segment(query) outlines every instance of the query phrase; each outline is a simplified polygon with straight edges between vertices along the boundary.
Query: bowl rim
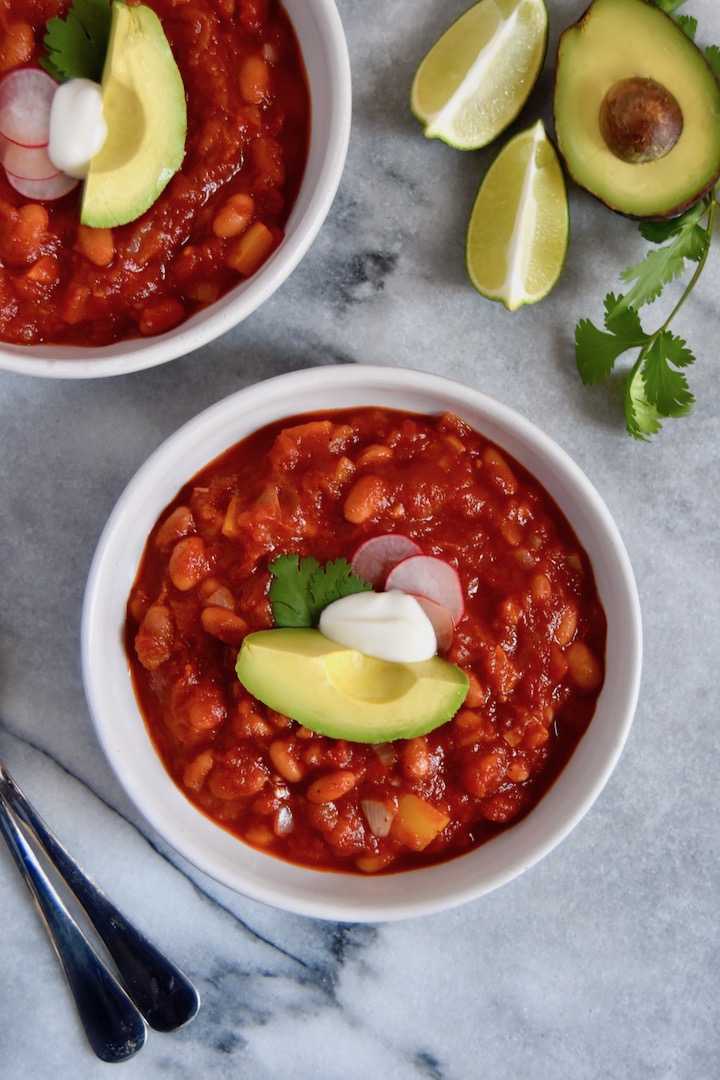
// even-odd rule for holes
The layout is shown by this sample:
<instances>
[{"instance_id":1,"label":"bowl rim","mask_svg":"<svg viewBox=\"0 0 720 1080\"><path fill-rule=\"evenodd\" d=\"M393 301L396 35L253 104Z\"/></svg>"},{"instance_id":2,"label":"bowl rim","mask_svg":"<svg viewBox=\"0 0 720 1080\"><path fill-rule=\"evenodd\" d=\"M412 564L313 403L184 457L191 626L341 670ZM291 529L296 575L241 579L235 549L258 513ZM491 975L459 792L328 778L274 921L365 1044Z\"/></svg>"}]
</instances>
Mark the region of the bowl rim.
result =
<instances>
[{"instance_id":1,"label":"bowl rim","mask_svg":"<svg viewBox=\"0 0 720 1080\"><path fill-rule=\"evenodd\" d=\"M410 368L366 365L329 366L282 374L240 390L208 407L165 440L135 473L111 513L97 545L87 581L82 611L81 656L85 691L96 734L112 769L134 805L169 845L201 871L239 894L296 914L347 922L391 921L445 910L490 893L537 863L568 835L595 802L615 767L630 730L639 692L642 661L642 629L639 599L630 561L615 521L589 479L561 447L520 413L465 384ZM370 877L305 869L253 850L208 820L171 782L155 752L136 705L123 645L124 609L149 526L187 480L236 441L273 420L305 412L375 404L419 413L454 411L517 459L545 486L569 519L591 561L608 621L607 673L594 718L564 770L532 812L485 845L442 864L395 874Z\"/></svg>"},{"instance_id":2,"label":"bowl rim","mask_svg":"<svg viewBox=\"0 0 720 1080\"><path fill-rule=\"evenodd\" d=\"M0 341L0 370L38 377L62 379L90 379L115 376L148 369L193 352L236 327L271 297L294 271L314 241L332 206L344 169L349 144L352 110L352 87L349 51L341 19L334 0L281 0L300 42L311 92L311 133L309 153L301 186L286 225L284 239L256 274L236 285L210 307L193 315L174 329L151 338L138 337L100 347L79 347L55 345L22 346ZM318 50L324 65L318 73L316 88L306 60ZM325 135L322 146L312 139L312 132L318 130Z\"/></svg>"}]
</instances>

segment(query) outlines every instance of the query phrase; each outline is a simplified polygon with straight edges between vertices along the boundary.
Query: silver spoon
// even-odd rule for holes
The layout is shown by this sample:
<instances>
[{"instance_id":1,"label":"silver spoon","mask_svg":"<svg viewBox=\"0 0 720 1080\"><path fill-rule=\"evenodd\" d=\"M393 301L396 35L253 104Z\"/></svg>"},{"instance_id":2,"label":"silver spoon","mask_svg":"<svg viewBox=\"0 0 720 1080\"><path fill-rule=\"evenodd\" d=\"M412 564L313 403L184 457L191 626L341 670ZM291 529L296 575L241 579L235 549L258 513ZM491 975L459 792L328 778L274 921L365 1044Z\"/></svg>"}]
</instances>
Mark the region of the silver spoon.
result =
<instances>
[{"instance_id":1,"label":"silver spoon","mask_svg":"<svg viewBox=\"0 0 720 1080\"><path fill-rule=\"evenodd\" d=\"M107 1062L123 1061L135 1054L145 1043L146 1029L142 1016L105 964L100 959L62 901L35 857L5 799L0 799L0 829L37 905L64 970L75 1001L79 1016L91 1047L99 1058Z\"/></svg>"},{"instance_id":2,"label":"silver spoon","mask_svg":"<svg viewBox=\"0 0 720 1080\"><path fill-rule=\"evenodd\" d=\"M171 1032L188 1021L198 1012L200 1001L196 988L183 972L159 950L119 911L73 859L27 799L0 760L0 824L6 840L41 910L52 936L56 930L62 942L65 919L74 925L76 934L71 934L73 945L78 946L78 935L83 936L38 863L13 819L15 814L24 822L85 911L117 967L129 996L154 1029ZM139 1042L119 1057L103 1060L120 1060L139 1049L144 1039L144 1024L143 1035ZM130 1041L138 1039L137 1024L130 1024L133 1031ZM49 905L53 921L50 925L46 909ZM42 895L42 903L38 896L38 888Z\"/></svg>"}]
</instances>

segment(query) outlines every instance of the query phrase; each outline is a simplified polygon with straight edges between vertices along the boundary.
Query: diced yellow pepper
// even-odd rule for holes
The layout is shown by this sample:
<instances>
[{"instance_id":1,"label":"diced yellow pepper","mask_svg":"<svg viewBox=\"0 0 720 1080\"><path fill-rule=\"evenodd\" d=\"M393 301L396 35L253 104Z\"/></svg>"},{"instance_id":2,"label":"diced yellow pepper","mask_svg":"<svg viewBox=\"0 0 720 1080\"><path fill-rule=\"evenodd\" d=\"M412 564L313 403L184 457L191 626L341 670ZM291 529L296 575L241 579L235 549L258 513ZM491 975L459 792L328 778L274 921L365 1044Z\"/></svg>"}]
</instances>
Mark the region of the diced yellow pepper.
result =
<instances>
[{"instance_id":1,"label":"diced yellow pepper","mask_svg":"<svg viewBox=\"0 0 720 1080\"><path fill-rule=\"evenodd\" d=\"M246 276L250 276L270 254L276 245L276 241L269 229L261 221L254 221L233 244L226 255L226 262L234 270Z\"/></svg>"},{"instance_id":2,"label":"diced yellow pepper","mask_svg":"<svg viewBox=\"0 0 720 1080\"><path fill-rule=\"evenodd\" d=\"M415 851L421 851L449 824L450 816L443 811L413 794L409 794L399 797L398 811L392 823L391 834L408 847Z\"/></svg>"}]
</instances>

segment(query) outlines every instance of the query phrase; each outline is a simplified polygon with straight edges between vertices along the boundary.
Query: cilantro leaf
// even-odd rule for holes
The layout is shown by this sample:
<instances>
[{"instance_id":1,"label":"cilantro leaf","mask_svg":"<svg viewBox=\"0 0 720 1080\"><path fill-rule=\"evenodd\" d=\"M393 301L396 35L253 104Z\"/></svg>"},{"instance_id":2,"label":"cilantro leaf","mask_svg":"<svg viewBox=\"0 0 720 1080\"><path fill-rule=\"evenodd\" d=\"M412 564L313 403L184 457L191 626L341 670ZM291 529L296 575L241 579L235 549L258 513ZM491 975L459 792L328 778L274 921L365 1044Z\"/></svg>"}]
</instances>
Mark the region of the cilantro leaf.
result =
<instances>
[{"instance_id":1,"label":"cilantro leaf","mask_svg":"<svg viewBox=\"0 0 720 1080\"><path fill-rule=\"evenodd\" d=\"M687 0L652 0L655 6L666 12L667 14L671 14Z\"/></svg>"},{"instance_id":2,"label":"cilantro leaf","mask_svg":"<svg viewBox=\"0 0 720 1080\"><path fill-rule=\"evenodd\" d=\"M687 416L695 402L683 373L674 369L689 365L694 359L684 341L666 331L661 331L641 354L640 358L626 380L625 395L625 410L628 433L637 439L644 440L660 431L662 418Z\"/></svg>"},{"instance_id":3,"label":"cilantro leaf","mask_svg":"<svg viewBox=\"0 0 720 1080\"><path fill-rule=\"evenodd\" d=\"M346 559L342 558L327 563L321 575L316 575L312 582L313 596L320 611L330 603L347 595L362 591L370 591L372 586L357 575L353 573L351 565Z\"/></svg>"},{"instance_id":4,"label":"cilantro leaf","mask_svg":"<svg viewBox=\"0 0 720 1080\"><path fill-rule=\"evenodd\" d=\"M576 362L583 384L589 385L602 381L611 373L618 357L631 348L641 347L648 342L649 338L643 331L638 314L631 308L621 308L622 296L617 298L610 292L605 299L605 325L609 332L605 333L597 328L590 320L584 319L577 324L575 336Z\"/></svg>"},{"instance_id":5,"label":"cilantro leaf","mask_svg":"<svg viewBox=\"0 0 720 1080\"><path fill-rule=\"evenodd\" d=\"M656 409L647 399L645 392L645 386L639 366L635 367L626 380L625 393L625 410L627 429L628 433L638 440L644 441L650 436L657 434L661 428L660 417Z\"/></svg>"},{"instance_id":6,"label":"cilantro leaf","mask_svg":"<svg viewBox=\"0 0 720 1080\"><path fill-rule=\"evenodd\" d=\"M690 229L702 219L707 210L701 201L680 215L671 219L654 221L648 220L639 222L639 233L647 240L656 244L661 244L673 238L686 229Z\"/></svg>"},{"instance_id":7,"label":"cilantro leaf","mask_svg":"<svg viewBox=\"0 0 720 1080\"><path fill-rule=\"evenodd\" d=\"M269 594L274 621L278 627L305 627L317 625L322 610L330 603L346 595L362 591L371 591L372 586L353 572L350 563L345 559L333 560L322 567L314 557L307 556L300 559L298 555L284 554L275 558L268 567L272 575Z\"/></svg>"},{"instance_id":8,"label":"cilantro leaf","mask_svg":"<svg viewBox=\"0 0 720 1080\"><path fill-rule=\"evenodd\" d=\"M268 566L274 578L270 583L269 593L274 619L278 626L310 626L313 622L310 591L310 581L313 575L319 571L321 565L312 557L304 558L301 564L298 555L280 555Z\"/></svg>"},{"instance_id":9,"label":"cilantro leaf","mask_svg":"<svg viewBox=\"0 0 720 1080\"><path fill-rule=\"evenodd\" d=\"M720 80L720 46L712 45L705 48L705 57L709 65L718 79Z\"/></svg>"},{"instance_id":10,"label":"cilantro leaf","mask_svg":"<svg viewBox=\"0 0 720 1080\"><path fill-rule=\"evenodd\" d=\"M696 35L698 23L695 17L683 14L678 14L680 15L673 16L675 21L685 33L690 40L694 41Z\"/></svg>"},{"instance_id":11,"label":"cilantro leaf","mask_svg":"<svg viewBox=\"0 0 720 1080\"><path fill-rule=\"evenodd\" d=\"M686 260L698 263L705 255L710 243L709 232L691 215L674 235L670 243L650 251L639 264L629 267L620 274L621 278L625 283L634 282L623 301L625 306L638 308L644 304L655 300L661 293L664 286L682 275L685 269Z\"/></svg>"},{"instance_id":12,"label":"cilantro leaf","mask_svg":"<svg viewBox=\"0 0 720 1080\"><path fill-rule=\"evenodd\" d=\"M692 409L694 398L688 387L685 375L676 368L688 367L695 359L683 340L667 331L663 331L654 339L645 353L641 369L647 401L653 405L662 417L676 417L687 415Z\"/></svg>"},{"instance_id":13,"label":"cilantro leaf","mask_svg":"<svg viewBox=\"0 0 720 1080\"><path fill-rule=\"evenodd\" d=\"M40 59L41 66L58 81L74 78L87 78L97 82L101 81L109 39L111 19L111 0L74 0L66 18L54 17L47 22L47 32L43 40L48 54Z\"/></svg>"}]
</instances>

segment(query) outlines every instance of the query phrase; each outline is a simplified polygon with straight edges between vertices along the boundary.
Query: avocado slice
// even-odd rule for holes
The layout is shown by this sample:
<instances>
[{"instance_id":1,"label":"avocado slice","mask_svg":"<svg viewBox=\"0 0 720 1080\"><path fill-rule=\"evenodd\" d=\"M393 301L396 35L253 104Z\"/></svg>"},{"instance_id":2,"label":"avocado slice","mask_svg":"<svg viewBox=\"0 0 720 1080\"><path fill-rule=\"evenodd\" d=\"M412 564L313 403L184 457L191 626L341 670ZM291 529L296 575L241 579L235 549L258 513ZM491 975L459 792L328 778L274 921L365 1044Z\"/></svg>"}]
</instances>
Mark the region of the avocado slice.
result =
<instances>
[{"instance_id":1,"label":"avocado slice","mask_svg":"<svg viewBox=\"0 0 720 1080\"><path fill-rule=\"evenodd\" d=\"M314 628L279 628L249 634L243 642L235 667L239 680L252 695L271 708L324 735L356 742L377 743L423 735L449 720L464 702L469 683L467 675L458 667L438 657L415 663L402 663L380 660L333 642Z\"/></svg>"},{"instance_id":2,"label":"avocado slice","mask_svg":"<svg viewBox=\"0 0 720 1080\"><path fill-rule=\"evenodd\" d=\"M668 14L643 0L594 0L580 20L561 35L558 48L553 108L557 146L573 179L612 209L632 217L661 219L675 217L700 199L720 178L720 84L699 49Z\"/></svg>"},{"instance_id":3,"label":"avocado slice","mask_svg":"<svg viewBox=\"0 0 720 1080\"><path fill-rule=\"evenodd\" d=\"M108 50L102 78L104 116L108 131L105 143L91 161L85 184L81 210L81 223L93 227L111 227L135 220L153 204L183 162L187 127L187 111L183 82L161 24L155 12L143 5L130 7L118 0L114 0Z\"/></svg>"}]
</instances>

